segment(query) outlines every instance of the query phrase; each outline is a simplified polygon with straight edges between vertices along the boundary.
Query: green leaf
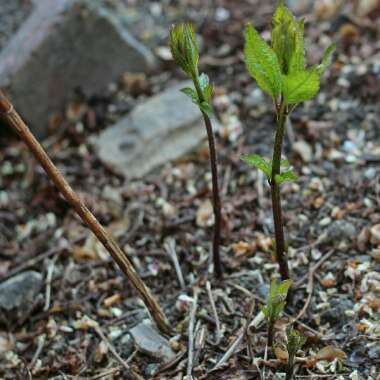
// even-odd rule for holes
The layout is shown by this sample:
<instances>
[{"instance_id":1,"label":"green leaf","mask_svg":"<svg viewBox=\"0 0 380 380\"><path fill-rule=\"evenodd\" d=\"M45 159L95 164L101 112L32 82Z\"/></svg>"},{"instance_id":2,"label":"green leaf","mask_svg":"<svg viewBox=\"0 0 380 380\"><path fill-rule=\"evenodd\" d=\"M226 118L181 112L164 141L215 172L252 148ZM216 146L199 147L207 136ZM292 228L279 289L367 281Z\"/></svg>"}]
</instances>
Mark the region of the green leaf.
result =
<instances>
[{"instance_id":1,"label":"green leaf","mask_svg":"<svg viewBox=\"0 0 380 380\"><path fill-rule=\"evenodd\" d=\"M209 115L209 116L213 114L213 109L211 105L206 101L205 101L201 103L200 102L199 106L201 110L202 111L208 115Z\"/></svg>"},{"instance_id":2,"label":"green leaf","mask_svg":"<svg viewBox=\"0 0 380 380\"><path fill-rule=\"evenodd\" d=\"M287 350L289 354L290 359L294 359L295 354L296 356L297 351L301 349L304 344L305 344L307 339L299 332L292 327L288 327L286 330L287 342L286 347L287 345Z\"/></svg>"},{"instance_id":3,"label":"green leaf","mask_svg":"<svg viewBox=\"0 0 380 380\"><path fill-rule=\"evenodd\" d=\"M207 102L209 102L211 98L213 91L213 85L211 84L209 84L205 90L204 93L204 97Z\"/></svg>"},{"instance_id":4,"label":"green leaf","mask_svg":"<svg viewBox=\"0 0 380 380\"><path fill-rule=\"evenodd\" d=\"M186 88L182 88L180 91L182 92L192 99L193 103L197 104L198 106L198 96L196 92L193 88L188 87Z\"/></svg>"},{"instance_id":5,"label":"green leaf","mask_svg":"<svg viewBox=\"0 0 380 380\"><path fill-rule=\"evenodd\" d=\"M261 89L266 92L274 99L278 97L282 88L282 82L281 69L276 54L272 49L263 39L258 32L254 29L252 25L248 24L245 29L245 61L249 72L256 81Z\"/></svg>"},{"instance_id":6,"label":"green leaf","mask_svg":"<svg viewBox=\"0 0 380 380\"><path fill-rule=\"evenodd\" d=\"M292 38L294 38L294 50L291 56L289 64L289 73L295 73L293 72L303 71L305 68L305 59L304 36L304 20L300 20L302 21L297 22L296 21L292 27L293 29L293 34Z\"/></svg>"},{"instance_id":7,"label":"green leaf","mask_svg":"<svg viewBox=\"0 0 380 380\"><path fill-rule=\"evenodd\" d=\"M271 282L269 293L266 306L263 307L262 310L266 318L273 321L277 320L284 308L287 295L288 287L288 280L284 283L277 284L275 279L272 279ZM291 286L291 281L290 284Z\"/></svg>"},{"instance_id":8,"label":"green leaf","mask_svg":"<svg viewBox=\"0 0 380 380\"><path fill-rule=\"evenodd\" d=\"M292 169L288 169L290 170L285 171L282 173L275 176L275 179L276 183L280 185L281 184L285 182L293 182L297 180L298 178L294 173Z\"/></svg>"},{"instance_id":9,"label":"green leaf","mask_svg":"<svg viewBox=\"0 0 380 380\"><path fill-rule=\"evenodd\" d=\"M208 103L211 98L211 97L213 90L213 86L209 81L209 77L204 73L202 73L199 77L199 84L205 100Z\"/></svg>"},{"instance_id":10,"label":"green leaf","mask_svg":"<svg viewBox=\"0 0 380 380\"><path fill-rule=\"evenodd\" d=\"M285 5L285 0L281 0L279 1L272 20L274 28L275 27L285 23L290 23L294 21L294 17L290 11Z\"/></svg>"},{"instance_id":11,"label":"green leaf","mask_svg":"<svg viewBox=\"0 0 380 380\"><path fill-rule=\"evenodd\" d=\"M202 92L204 92L208 86L209 84L209 78L206 73L202 73L199 77L199 82Z\"/></svg>"},{"instance_id":12,"label":"green leaf","mask_svg":"<svg viewBox=\"0 0 380 380\"><path fill-rule=\"evenodd\" d=\"M295 40L292 36L292 27L296 22L293 16L287 7L285 6L284 1L280 1L277 7L272 20L273 25L272 34L272 45L273 49L277 56L281 69L284 74L288 74L288 69L291 58L295 49Z\"/></svg>"},{"instance_id":13,"label":"green leaf","mask_svg":"<svg viewBox=\"0 0 380 380\"><path fill-rule=\"evenodd\" d=\"M284 80L283 93L286 103L291 104L296 104L308 100L312 99L317 93L319 89L320 85L320 80L318 72L315 70L305 70L297 72L284 76Z\"/></svg>"},{"instance_id":14,"label":"green leaf","mask_svg":"<svg viewBox=\"0 0 380 380\"><path fill-rule=\"evenodd\" d=\"M304 70L305 65L304 42L304 21L302 20L298 22L287 7L285 5L284 1L280 1L273 17L272 42L273 49L276 54L281 67L282 73L286 75L290 72Z\"/></svg>"},{"instance_id":15,"label":"green leaf","mask_svg":"<svg viewBox=\"0 0 380 380\"><path fill-rule=\"evenodd\" d=\"M292 280L288 279L290 280L285 280L280 283L277 288L277 293L285 298L286 298L288 291L290 288L292 284Z\"/></svg>"},{"instance_id":16,"label":"green leaf","mask_svg":"<svg viewBox=\"0 0 380 380\"><path fill-rule=\"evenodd\" d=\"M248 164L255 167L260 170L265 174L268 179L270 179L272 174L272 167L271 163L267 161L262 157L258 155L252 154L250 155L245 155L241 157L241 161L242 160Z\"/></svg>"},{"instance_id":17,"label":"green leaf","mask_svg":"<svg viewBox=\"0 0 380 380\"><path fill-rule=\"evenodd\" d=\"M317 66L317 71L320 76L322 76L330 64L332 59L332 56L336 49L336 44L334 43L327 48L323 56L323 58L321 64Z\"/></svg>"},{"instance_id":18,"label":"green leaf","mask_svg":"<svg viewBox=\"0 0 380 380\"><path fill-rule=\"evenodd\" d=\"M284 308L287 295L288 291L292 284L292 280L286 280L277 285L276 280L272 279L266 306L262 308L262 312L263 312L267 320L271 320L274 321L278 319Z\"/></svg>"},{"instance_id":19,"label":"green leaf","mask_svg":"<svg viewBox=\"0 0 380 380\"><path fill-rule=\"evenodd\" d=\"M188 23L181 23L173 26L170 30L169 39L169 43L172 55L175 62L181 67L184 72L193 78L197 75L198 71L198 67L199 56L197 43L195 34L193 28L192 24Z\"/></svg>"}]
</instances>

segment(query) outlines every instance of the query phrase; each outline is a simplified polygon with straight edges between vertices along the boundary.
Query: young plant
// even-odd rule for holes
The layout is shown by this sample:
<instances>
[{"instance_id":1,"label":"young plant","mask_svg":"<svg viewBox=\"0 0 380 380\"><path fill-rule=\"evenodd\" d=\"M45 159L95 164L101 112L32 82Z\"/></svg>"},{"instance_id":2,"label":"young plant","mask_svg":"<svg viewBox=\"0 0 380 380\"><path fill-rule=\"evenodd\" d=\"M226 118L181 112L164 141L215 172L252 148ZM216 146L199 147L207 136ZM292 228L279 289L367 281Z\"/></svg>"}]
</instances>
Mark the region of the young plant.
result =
<instances>
[{"instance_id":1,"label":"young plant","mask_svg":"<svg viewBox=\"0 0 380 380\"><path fill-rule=\"evenodd\" d=\"M282 160L282 149L285 131L285 125L288 115L301 103L315 97L320 87L320 79L330 63L331 57L336 45L332 45L326 50L321 64L305 69L304 36L304 20L297 21L285 5L284 1L280 0L273 18L272 41L272 47L269 46L251 24L247 25L245 31L245 60L249 72L262 90L270 95L273 101L277 121L272 160L268 161L257 155L249 155L241 157L244 161L262 171L267 178L271 188L272 206L274 223L276 256L282 280L290 278L283 227L280 191L280 185L285 182L291 182L296 180L296 176L286 160Z\"/></svg>"},{"instance_id":2,"label":"young plant","mask_svg":"<svg viewBox=\"0 0 380 380\"><path fill-rule=\"evenodd\" d=\"M286 280L277 285L276 280L272 279L271 283L268 297L266 305L262 307L262 311L267 321L267 344L269 348L273 346L274 331L274 327L276 322L279 318L284 309L287 296L289 290L292 284L292 280Z\"/></svg>"},{"instance_id":3,"label":"young plant","mask_svg":"<svg viewBox=\"0 0 380 380\"><path fill-rule=\"evenodd\" d=\"M286 380L292 380L294 371L294 363L296 354L302 347L306 343L306 338L300 334L296 329L295 331L292 327L288 327L286 331L287 341L286 345L288 354L288 360L286 372Z\"/></svg>"},{"instance_id":4,"label":"young plant","mask_svg":"<svg viewBox=\"0 0 380 380\"><path fill-rule=\"evenodd\" d=\"M221 214L221 204L218 185L218 178L217 163L214 134L210 117L212 113L211 98L214 86L210 84L208 76L204 73L200 74L198 69L199 53L195 35L191 23L181 23L172 27L170 31L170 48L174 60L192 81L195 88L184 88L181 91L190 97L193 102L198 106L202 114L206 128L209 146L210 160L212 179L213 207L215 222L213 236L213 258L214 270L218 278L222 277L222 269L219 246L220 246Z\"/></svg>"}]
</instances>

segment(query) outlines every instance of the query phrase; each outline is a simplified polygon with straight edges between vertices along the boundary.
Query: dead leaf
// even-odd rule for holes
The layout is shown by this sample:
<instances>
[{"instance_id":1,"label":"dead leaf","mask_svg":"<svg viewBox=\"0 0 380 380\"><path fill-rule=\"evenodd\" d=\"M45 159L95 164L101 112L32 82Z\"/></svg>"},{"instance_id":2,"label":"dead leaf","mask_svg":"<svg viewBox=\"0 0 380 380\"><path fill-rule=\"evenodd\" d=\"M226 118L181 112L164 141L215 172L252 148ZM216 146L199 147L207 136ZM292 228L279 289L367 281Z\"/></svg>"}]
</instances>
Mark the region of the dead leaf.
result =
<instances>
[{"instance_id":1,"label":"dead leaf","mask_svg":"<svg viewBox=\"0 0 380 380\"><path fill-rule=\"evenodd\" d=\"M274 352L277 359L285 363L287 363L289 358L288 352L282 348L278 346L277 345L274 349Z\"/></svg>"},{"instance_id":2,"label":"dead leaf","mask_svg":"<svg viewBox=\"0 0 380 380\"><path fill-rule=\"evenodd\" d=\"M256 240L257 246L265 252L268 252L273 246L273 242L271 238L264 235L265 234L259 233L258 232Z\"/></svg>"},{"instance_id":3,"label":"dead leaf","mask_svg":"<svg viewBox=\"0 0 380 380\"><path fill-rule=\"evenodd\" d=\"M213 213L213 208L212 204L210 200L207 200L200 204L200 205L197 211L196 218L196 222L197 226L202 227L207 227L212 226L214 222Z\"/></svg>"},{"instance_id":4,"label":"dead leaf","mask_svg":"<svg viewBox=\"0 0 380 380\"><path fill-rule=\"evenodd\" d=\"M250 255L254 253L256 249L256 243L254 242L249 243L244 241L240 241L237 243L235 243L231 246L234 253L238 256L246 255Z\"/></svg>"},{"instance_id":5,"label":"dead leaf","mask_svg":"<svg viewBox=\"0 0 380 380\"><path fill-rule=\"evenodd\" d=\"M316 17L320 19L327 20L331 18L336 15L341 5L342 1L340 0L321 0L317 2L315 2L314 14L315 12Z\"/></svg>"},{"instance_id":6,"label":"dead leaf","mask_svg":"<svg viewBox=\"0 0 380 380\"><path fill-rule=\"evenodd\" d=\"M319 361L321 360L332 361L336 359L343 360L345 360L347 356L345 352L333 346L327 346L323 348L315 355L315 359Z\"/></svg>"},{"instance_id":7,"label":"dead leaf","mask_svg":"<svg viewBox=\"0 0 380 380\"><path fill-rule=\"evenodd\" d=\"M371 227L370 231L371 237L371 243L375 244L379 244L380 242L380 224L377 224L372 227Z\"/></svg>"},{"instance_id":8,"label":"dead leaf","mask_svg":"<svg viewBox=\"0 0 380 380\"><path fill-rule=\"evenodd\" d=\"M347 24L342 25L339 31L340 38L344 46L349 46L352 44L357 42L359 38L359 29L354 25L350 23L345 23Z\"/></svg>"},{"instance_id":9,"label":"dead leaf","mask_svg":"<svg viewBox=\"0 0 380 380\"><path fill-rule=\"evenodd\" d=\"M104 299L103 303L105 307L110 307L120 302L122 298L120 293L117 293L113 295Z\"/></svg>"},{"instance_id":10,"label":"dead leaf","mask_svg":"<svg viewBox=\"0 0 380 380\"><path fill-rule=\"evenodd\" d=\"M380 249L376 249L372 250L370 254L371 254L371 255L376 261L380 262Z\"/></svg>"}]
</instances>

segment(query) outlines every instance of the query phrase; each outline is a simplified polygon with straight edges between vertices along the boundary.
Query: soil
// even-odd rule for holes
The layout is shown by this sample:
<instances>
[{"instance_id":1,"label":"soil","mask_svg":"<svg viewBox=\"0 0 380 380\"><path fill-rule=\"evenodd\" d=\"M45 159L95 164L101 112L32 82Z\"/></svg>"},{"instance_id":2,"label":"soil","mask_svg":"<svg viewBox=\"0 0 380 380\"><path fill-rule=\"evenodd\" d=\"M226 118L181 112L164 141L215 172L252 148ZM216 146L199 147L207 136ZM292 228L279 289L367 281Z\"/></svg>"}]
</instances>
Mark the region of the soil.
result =
<instances>
[{"instance_id":1,"label":"soil","mask_svg":"<svg viewBox=\"0 0 380 380\"><path fill-rule=\"evenodd\" d=\"M163 12L186 9L201 38L202 54L200 65L216 85L214 105L223 127L217 133L219 169L223 204L222 258L225 272L223 280L215 280L209 270L209 259L212 219L208 202L211 191L207 145L140 180L125 179L100 163L88 142L90 136L111 125L136 105L183 76L170 60L165 60L165 46L161 45L162 68L151 75L127 74L101 98L81 99L67 105L66 119L51 126L54 133L43 143L50 156L96 216L116 238L161 304L176 335L169 341L177 355L174 361L164 363L138 351L128 338L127 331L149 315L116 266L61 197L23 144L2 127L0 143L0 282L29 268L39 272L48 280L22 317L5 318L0 335L0 377L4 379L126 379L130 377L100 336L86 321L85 317L95 320L114 349L142 379L182 379L186 374L188 362L189 321L195 293L198 299L194 333L195 344L193 377L199 379L280 379L285 370L283 357L286 327L291 324L308 339L297 355L296 379L380 379L380 238L376 237L376 227L380 222L380 107L380 12L374 11L360 17L350 1L334 12L332 1L326 1L326 10L318 9L306 17L308 63L316 64L331 41L337 41L338 49L333 65L324 78L317 98L296 109L291 116L284 151L299 178L297 182L282 186L284 215L292 276L296 284L294 300L276 326L276 354L269 352L266 359L266 323L248 330L230 358L222 359L233 343L259 313L267 294L269 281L279 273L273 257L273 231L269 187L261 175L240 160L242 153L255 153L270 157L274 131L273 109L269 99L259 91L247 73L243 60L243 25L250 20L267 37L275 1L243 0L206 2L189 0L157 3ZM186 285L181 289L171 258L164 247L172 238ZM217 315L221 325L219 343L216 328L216 319L206 287L207 280L211 285Z\"/></svg>"}]
</instances>

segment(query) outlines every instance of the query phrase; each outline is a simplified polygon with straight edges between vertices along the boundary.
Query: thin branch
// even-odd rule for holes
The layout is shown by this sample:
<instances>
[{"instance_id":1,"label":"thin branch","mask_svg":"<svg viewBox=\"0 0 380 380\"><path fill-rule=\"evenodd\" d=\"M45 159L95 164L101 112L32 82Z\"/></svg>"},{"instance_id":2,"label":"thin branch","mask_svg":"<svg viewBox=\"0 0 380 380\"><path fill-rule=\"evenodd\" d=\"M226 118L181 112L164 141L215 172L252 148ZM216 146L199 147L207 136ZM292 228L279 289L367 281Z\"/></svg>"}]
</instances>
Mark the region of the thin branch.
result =
<instances>
[{"instance_id":1,"label":"thin branch","mask_svg":"<svg viewBox=\"0 0 380 380\"><path fill-rule=\"evenodd\" d=\"M139 380L143 380L142 377L135 373L130 367L121 357L108 339L103 332L97 322L93 321L96 322L92 324L92 326L98 335L108 347L111 352L122 367L126 370L129 375L135 379Z\"/></svg>"},{"instance_id":2,"label":"thin branch","mask_svg":"<svg viewBox=\"0 0 380 380\"><path fill-rule=\"evenodd\" d=\"M172 238L167 238L164 243L164 247L166 251L173 263L181 289L184 289L186 286L182 272L181 267L179 263L178 258L176 251L176 244L174 239Z\"/></svg>"},{"instance_id":3,"label":"thin branch","mask_svg":"<svg viewBox=\"0 0 380 380\"><path fill-rule=\"evenodd\" d=\"M192 375L194 356L194 341L195 339L194 334L195 336L194 331L196 314L198 303L198 289L194 289L194 296L191 310L190 315L190 317L188 329L188 356L187 373L186 380L190 380L192 379Z\"/></svg>"},{"instance_id":4,"label":"thin branch","mask_svg":"<svg viewBox=\"0 0 380 380\"><path fill-rule=\"evenodd\" d=\"M222 336L221 331L220 322L218 314L216 308L215 302L213 298L212 290L211 289L211 285L209 281L207 281L206 284L206 288L213 314L215 320L216 328L216 344L219 344L220 341Z\"/></svg>"},{"instance_id":5,"label":"thin branch","mask_svg":"<svg viewBox=\"0 0 380 380\"><path fill-rule=\"evenodd\" d=\"M152 295L149 289L138 275L128 257L90 211L80 199L70 186L46 153L39 142L35 138L19 115L4 94L0 90L0 114L2 118L9 126L15 130L18 135L28 147L54 184L55 184L66 200L79 216L82 220L96 236L113 258L139 295L148 309L157 326L163 333L170 334L171 330L164 314L158 303Z\"/></svg>"},{"instance_id":6,"label":"thin branch","mask_svg":"<svg viewBox=\"0 0 380 380\"><path fill-rule=\"evenodd\" d=\"M211 371L213 371L219 368L225 363L229 360L229 359L236 351L247 334L249 326L250 326L254 310L255 304L254 300L252 300L251 304L250 302L250 307L246 321L242 327L241 328L238 335L234 341L230 346L226 352L216 365L213 367Z\"/></svg>"},{"instance_id":7,"label":"thin branch","mask_svg":"<svg viewBox=\"0 0 380 380\"><path fill-rule=\"evenodd\" d=\"M28 367L28 369L33 370L34 366L35 366L39 357L42 352L43 348L45 344L46 338L46 334L43 334L38 337L38 345L35 353Z\"/></svg>"}]
</instances>

